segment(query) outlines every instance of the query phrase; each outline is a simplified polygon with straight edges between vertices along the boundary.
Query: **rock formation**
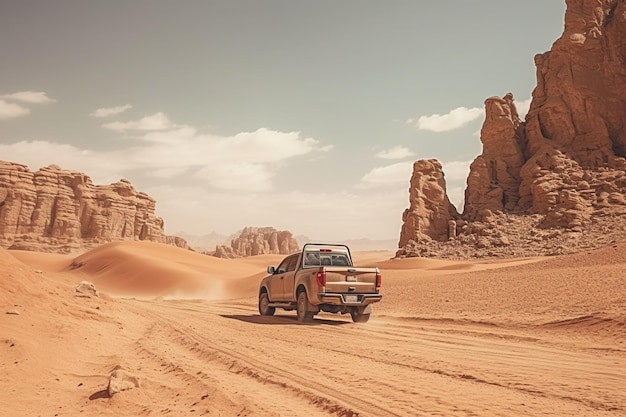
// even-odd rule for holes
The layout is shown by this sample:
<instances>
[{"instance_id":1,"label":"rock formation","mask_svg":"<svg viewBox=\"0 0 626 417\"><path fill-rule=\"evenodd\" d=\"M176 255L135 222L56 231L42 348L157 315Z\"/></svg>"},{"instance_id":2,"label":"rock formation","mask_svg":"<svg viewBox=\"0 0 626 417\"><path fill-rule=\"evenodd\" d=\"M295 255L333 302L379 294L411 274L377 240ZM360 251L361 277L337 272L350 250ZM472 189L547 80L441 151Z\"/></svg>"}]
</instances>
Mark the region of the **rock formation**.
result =
<instances>
[{"instance_id":1,"label":"rock formation","mask_svg":"<svg viewBox=\"0 0 626 417\"><path fill-rule=\"evenodd\" d=\"M75 290L76 296L81 297L85 297L89 298L94 297L100 297L99 292L96 288L94 284L88 281L82 281L75 286Z\"/></svg>"},{"instance_id":2,"label":"rock formation","mask_svg":"<svg viewBox=\"0 0 626 417\"><path fill-rule=\"evenodd\" d=\"M299 250L298 244L291 232L285 231L279 231L271 227L245 227L239 236L231 241L231 246L217 245L214 256L225 258L234 258L259 255L264 254L289 254Z\"/></svg>"},{"instance_id":3,"label":"rock formation","mask_svg":"<svg viewBox=\"0 0 626 417\"><path fill-rule=\"evenodd\" d=\"M116 366L109 376L109 381L106 392L107 392L109 398L118 393L128 390L141 387L141 378L138 376L124 369L120 366Z\"/></svg>"},{"instance_id":4,"label":"rock formation","mask_svg":"<svg viewBox=\"0 0 626 417\"><path fill-rule=\"evenodd\" d=\"M481 248L509 247L511 242L508 224L532 227L525 235L541 236L540 241L559 238L569 245L584 247L584 239L561 239L564 233L595 233L614 236L623 232L618 219L626 213L626 2L622 0L567 0L564 32L547 53L536 55L537 81L529 111L524 122L520 120L511 94L485 100L485 119L481 131L482 152L471 165L466 189L464 211L457 223L457 240L447 245L469 244ZM407 217L405 212L398 254L424 252L419 242L429 243L419 233L424 218ZM444 227L440 224L438 241L445 241ZM406 236L412 234L416 237L408 250ZM540 230L555 229L545 235ZM532 244L520 236L520 240ZM617 222L619 227L610 227ZM448 250L440 247L439 252Z\"/></svg>"},{"instance_id":5,"label":"rock formation","mask_svg":"<svg viewBox=\"0 0 626 417\"><path fill-rule=\"evenodd\" d=\"M526 162L522 169L522 179L520 185L520 209L545 215L543 227L579 228L593 216L607 214L606 207L611 206L618 212L624 212L626 153L626 4L622 1L568 0L564 33L554 44L551 51L535 57L537 69L537 85L524 127L526 145L525 152Z\"/></svg>"},{"instance_id":6,"label":"rock formation","mask_svg":"<svg viewBox=\"0 0 626 417\"><path fill-rule=\"evenodd\" d=\"M530 110L526 119L527 159L539 154L544 149L557 149L583 167L594 169L606 167L623 169L626 152L626 43L626 5L623 0L567 0L564 34L554 44L551 51L534 57L537 70L537 86L534 91Z\"/></svg>"},{"instance_id":7,"label":"rock formation","mask_svg":"<svg viewBox=\"0 0 626 417\"><path fill-rule=\"evenodd\" d=\"M50 252L69 253L91 248L115 240L148 240L186 247L186 242L164 235L163 220L155 215L155 200L146 194L135 190L131 183L123 179L111 185L94 185L89 177L83 173L63 170L54 164L31 173L25 165L0 161L0 246L7 248Z\"/></svg>"},{"instance_id":8,"label":"rock formation","mask_svg":"<svg viewBox=\"0 0 626 417\"><path fill-rule=\"evenodd\" d=\"M458 212L450 202L446 193L446 185L441 164L435 159L416 161L413 166L413 173L410 181L409 196L410 207L404 211L402 216L403 224L400 239L399 246L403 247L411 241L438 240L447 240L450 236L449 223L459 218Z\"/></svg>"},{"instance_id":9,"label":"rock formation","mask_svg":"<svg viewBox=\"0 0 626 417\"><path fill-rule=\"evenodd\" d=\"M485 107L486 117L481 130L481 139L483 146L483 152L471 164L467 184L464 215L471 220L480 218L480 212L486 209L494 211L499 210L513 210L517 207L519 200L520 171L524 161L521 146L523 131L520 127L521 123L514 103L512 94L509 93L502 98L492 96L485 101Z\"/></svg>"}]
</instances>

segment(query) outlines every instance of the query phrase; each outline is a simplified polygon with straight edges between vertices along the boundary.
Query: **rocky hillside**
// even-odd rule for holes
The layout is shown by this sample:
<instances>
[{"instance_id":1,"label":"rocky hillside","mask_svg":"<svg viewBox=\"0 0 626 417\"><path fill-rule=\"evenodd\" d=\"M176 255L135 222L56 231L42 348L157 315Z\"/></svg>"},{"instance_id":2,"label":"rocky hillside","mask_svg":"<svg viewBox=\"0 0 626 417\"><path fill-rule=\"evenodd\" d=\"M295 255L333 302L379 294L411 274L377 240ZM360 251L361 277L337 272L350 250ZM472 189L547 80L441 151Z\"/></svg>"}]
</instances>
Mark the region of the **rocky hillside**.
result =
<instances>
[{"instance_id":1,"label":"rocky hillside","mask_svg":"<svg viewBox=\"0 0 626 417\"><path fill-rule=\"evenodd\" d=\"M155 215L155 200L146 194L135 190L131 183L124 179L109 185L94 185L89 177L83 173L64 170L53 164L32 173L25 165L0 161L0 246L5 248L63 253L70 253L92 248L111 241L120 240L146 240L171 244L181 247L188 247L183 238L165 236L163 220Z\"/></svg>"},{"instance_id":2,"label":"rocky hillside","mask_svg":"<svg viewBox=\"0 0 626 417\"><path fill-rule=\"evenodd\" d=\"M216 246L216 250L214 256L224 258L234 258L259 255L264 254L289 254L299 250L298 244L291 232L285 231L279 231L271 227L245 227L238 237L232 239L230 246L222 245Z\"/></svg>"},{"instance_id":3,"label":"rocky hillside","mask_svg":"<svg viewBox=\"0 0 626 417\"><path fill-rule=\"evenodd\" d=\"M403 216L404 224L399 244L398 256L527 256L571 252L625 239L626 190L626 4L623 0L567 0L564 31L549 52L535 56L537 83L525 122L520 120L511 94L485 99L485 119L481 132L482 152L470 166L463 213L459 214L449 206L440 164L430 161L416 161L410 191L410 206ZM429 204L424 204L424 196L428 196ZM425 176L433 180L424 181Z\"/></svg>"}]
</instances>

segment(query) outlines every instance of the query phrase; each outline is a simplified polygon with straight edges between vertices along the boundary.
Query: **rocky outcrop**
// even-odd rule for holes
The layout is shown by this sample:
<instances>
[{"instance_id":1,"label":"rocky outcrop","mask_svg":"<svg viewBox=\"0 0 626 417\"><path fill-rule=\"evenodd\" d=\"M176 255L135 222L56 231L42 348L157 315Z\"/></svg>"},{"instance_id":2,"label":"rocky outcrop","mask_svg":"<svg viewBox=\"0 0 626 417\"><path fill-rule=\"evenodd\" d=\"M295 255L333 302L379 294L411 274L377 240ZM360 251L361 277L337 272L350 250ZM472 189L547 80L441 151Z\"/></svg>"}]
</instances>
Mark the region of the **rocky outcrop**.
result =
<instances>
[{"instance_id":1,"label":"rocky outcrop","mask_svg":"<svg viewBox=\"0 0 626 417\"><path fill-rule=\"evenodd\" d=\"M534 57L537 68L537 84L526 120L520 127L516 141L521 145L524 158L516 183L520 201L503 208L509 212L537 213L545 216L541 225L547 227L581 228L592 216L604 214L608 205L623 206L626 162L626 33L626 4L622 1L568 0L564 33L554 44L551 51ZM466 212L472 212L472 200L466 202ZM505 145L507 138L502 136L498 142ZM618 212L624 212L623 207L615 207ZM493 198L491 205L498 204ZM472 187L468 180L468 191ZM481 137L485 148L485 138Z\"/></svg>"},{"instance_id":2,"label":"rocky outcrop","mask_svg":"<svg viewBox=\"0 0 626 417\"><path fill-rule=\"evenodd\" d=\"M471 164L465 195L464 211L457 223L457 239L442 246L468 244L478 249L507 248L514 242L507 220L514 223L522 216L532 216L532 221L520 220L519 224L532 227L525 235L543 236L538 241L544 243L565 233L585 234L589 242L597 240L588 233L607 234L607 230L623 233L622 228L614 226L626 213L626 2L622 0L567 0L564 32L547 53L536 55L537 83L525 122L520 120L511 93L501 97L490 97L485 102L485 119L481 131L482 153ZM403 224L399 252L418 254L427 252L424 245L432 245L418 234L411 247L406 249L406 228L418 229L422 218ZM585 247L585 239L567 238L567 244ZM515 253L514 249L505 251L500 249L492 253ZM550 229L560 232L543 234L542 230ZM440 248L429 252L447 252L440 244ZM536 239L525 246L535 247Z\"/></svg>"},{"instance_id":3,"label":"rocky outcrop","mask_svg":"<svg viewBox=\"0 0 626 417\"><path fill-rule=\"evenodd\" d=\"M626 153L626 4L622 1L569 0L567 4L564 34L554 44L551 51L535 57L537 69L537 85L524 128L526 144L525 155L527 160L522 169L519 209L545 215L542 227L580 228L594 216L624 212Z\"/></svg>"},{"instance_id":4,"label":"rocky outcrop","mask_svg":"<svg viewBox=\"0 0 626 417\"><path fill-rule=\"evenodd\" d=\"M519 202L520 171L524 162L524 158L521 146L523 135L522 124L519 118L512 94L508 93L503 98L495 97L488 98L485 102L485 109L486 117L481 130L481 141L483 145L483 152L471 164L466 188L464 217L470 220L480 219L480 213L486 209L494 211L499 210L514 210Z\"/></svg>"},{"instance_id":5,"label":"rocky outcrop","mask_svg":"<svg viewBox=\"0 0 626 417\"><path fill-rule=\"evenodd\" d=\"M551 51L536 56L537 82L529 112L527 116L525 129L528 143L526 152L527 160L540 153L543 149L556 148L585 168L597 169L603 167L624 169L623 161L615 157L626 157L626 5L623 0L568 0L563 34L553 45Z\"/></svg>"},{"instance_id":6,"label":"rocky outcrop","mask_svg":"<svg viewBox=\"0 0 626 417\"><path fill-rule=\"evenodd\" d=\"M299 250L298 244L291 232L285 231L279 231L271 227L245 227L239 236L231 241L231 246L221 245L217 245L214 256L225 258L234 258L252 256L264 254L289 254Z\"/></svg>"},{"instance_id":7,"label":"rocky outcrop","mask_svg":"<svg viewBox=\"0 0 626 417\"><path fill-rule=\"evenodd\" d=\"M397 251L397 257L431 257L453 259L499 258L512 258L559 255L579 252L618 243L626 238L626 225L622 219L606 216L592 218L582 231L559 228L546 228L541 225L543 216L539 215L500 213L484 211L482 221L460 222L457 238L443 242L433 240L416 242L412 241Z\"/></svg>"},{"instance_id":8,"label":"rocky outcrop","mask_svg":"<svg viewBox=\"0 0 626 417\"><path fill-rule=\"evenodd\" d=\"M410 181L409 194L409 208L405 210L402 216L403 224L400 239L399 246L403 247L411 241L446 240L451 237L450 233L456 233L456 221L459 217L457 210L450 202L446 193L446 185L442 166L439 161L431 159L416 161L413 166L413 173Z\"/></svg>"},{"instance_id":9,"label":"rocky outcrop","mask_svg":"<svg viewBox=\"0 0 626 417\"><path fill-rule=\"evenodd\" d=\"M64 170L54 164L32 173L25 165L0 161L0 246L7 248L48 252L69 253L92 248L111 241L120 240L145 240L168 243L168 238L164 234L164 221L155 215L155 200L146 194L135 190L131 183L124 179L109 185L94 185L89 177L83 173ZM171 242L185 248L186 243L172 238Z\"/></svg>"}]
</instances>

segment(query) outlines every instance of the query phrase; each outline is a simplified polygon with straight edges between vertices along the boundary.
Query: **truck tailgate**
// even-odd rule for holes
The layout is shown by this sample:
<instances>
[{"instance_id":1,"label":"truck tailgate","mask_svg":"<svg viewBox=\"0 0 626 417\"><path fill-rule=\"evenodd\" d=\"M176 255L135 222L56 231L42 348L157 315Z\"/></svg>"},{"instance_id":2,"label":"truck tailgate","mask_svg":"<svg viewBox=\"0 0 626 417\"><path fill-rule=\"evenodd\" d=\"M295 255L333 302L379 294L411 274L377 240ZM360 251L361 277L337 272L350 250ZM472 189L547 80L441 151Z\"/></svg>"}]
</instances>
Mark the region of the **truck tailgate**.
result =
<instances>
[{"instance_id":1,"label":"truck tailgate","mask_svg":"<svg viewBox=\"0 0 626 417\"><path fill-rule=\"evenodd\" d=\"M326 267L326 285L325 289L327 293L376 293L376 268L334 267Z\"/></svg>"}]
</instances>

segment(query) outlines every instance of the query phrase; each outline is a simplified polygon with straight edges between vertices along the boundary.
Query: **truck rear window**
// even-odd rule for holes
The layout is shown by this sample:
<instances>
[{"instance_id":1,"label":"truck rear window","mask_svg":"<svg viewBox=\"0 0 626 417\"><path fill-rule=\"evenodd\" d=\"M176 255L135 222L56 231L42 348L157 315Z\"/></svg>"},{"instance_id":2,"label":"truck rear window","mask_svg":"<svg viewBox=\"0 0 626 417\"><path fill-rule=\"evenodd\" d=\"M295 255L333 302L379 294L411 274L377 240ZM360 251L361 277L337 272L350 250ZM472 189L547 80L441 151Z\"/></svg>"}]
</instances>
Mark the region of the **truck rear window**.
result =
<instances>
[{"instance_id":1,"label":"truck rear window","mask_svg":"<svg viewBox=\"0 0 626 417\"><path fill-rule=\"evenodd\" d=\"M307 251L305 255L303 267L325 266L351 266L348 257L345 253L319 252Z\"/></svg>"}]
</instances>

